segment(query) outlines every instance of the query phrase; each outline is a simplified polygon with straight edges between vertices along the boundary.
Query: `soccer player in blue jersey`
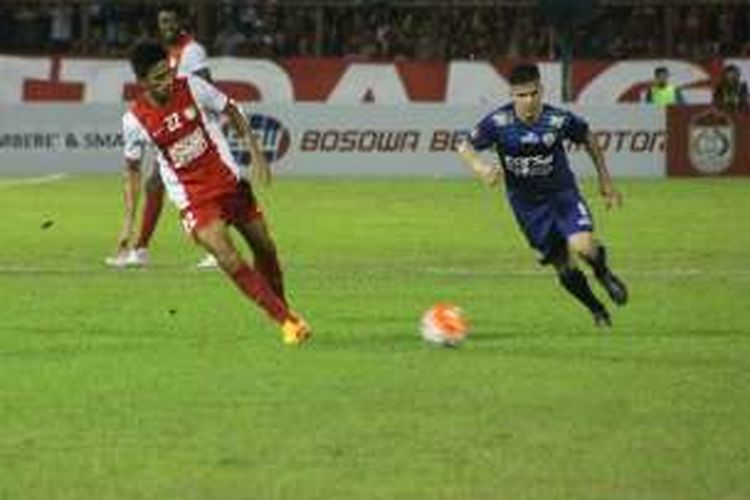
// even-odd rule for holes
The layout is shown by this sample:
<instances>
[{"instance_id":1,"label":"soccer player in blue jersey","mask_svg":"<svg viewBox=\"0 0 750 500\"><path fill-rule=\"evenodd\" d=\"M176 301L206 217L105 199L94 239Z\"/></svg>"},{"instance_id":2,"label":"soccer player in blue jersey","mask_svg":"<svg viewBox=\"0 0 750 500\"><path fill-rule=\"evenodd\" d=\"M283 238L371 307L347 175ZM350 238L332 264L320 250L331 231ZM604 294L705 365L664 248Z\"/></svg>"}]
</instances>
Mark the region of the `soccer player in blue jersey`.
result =
<instances>
[{"instance_id":1,"label":"soccer player in blue jersey","mask_svg":"<svg viewBox=\"0 0 750 500\"><path fill-rule=\"evenodd\" d=\"M605 247L593 237L593 218L579 190L569 164L564 144L565 140L584 145L596 168L600 193L607 209L621 205L622 197L614 187L602 153L586 122L571 112L542 103L542 87L538 66L530 64L520 64L513 69L510 78L512 102L495 110L482 119L458 149L462 161L491 187L503 176L505 180L506 194L516 219L529 244L540 253L540 263L554 265L561 285L590 311L597 326L611 327L611 319L606 307L591 290L586 275L576 266L579 259L592 267L594 276L615 304L623 305L629 300L626 285L608 268ZM476 152L493 148L499 157L499 166L489 165Z\"/></svg>"}]
</instances>

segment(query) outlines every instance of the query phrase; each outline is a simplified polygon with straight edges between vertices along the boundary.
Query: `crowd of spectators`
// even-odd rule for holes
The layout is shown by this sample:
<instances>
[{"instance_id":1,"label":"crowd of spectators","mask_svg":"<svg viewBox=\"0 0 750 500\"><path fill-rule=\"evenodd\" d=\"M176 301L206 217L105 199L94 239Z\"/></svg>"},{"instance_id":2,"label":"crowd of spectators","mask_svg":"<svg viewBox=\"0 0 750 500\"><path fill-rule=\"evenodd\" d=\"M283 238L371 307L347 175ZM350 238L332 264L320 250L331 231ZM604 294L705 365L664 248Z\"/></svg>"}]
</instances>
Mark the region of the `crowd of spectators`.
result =
<instances>
[{"instance_id":1,"label":"crowd of spectators","mask_svg":"<svg viewBox=\"0 0 750 500\"><path fill-rule=\"evenodd\" d=\"M491 60L516 57L557 58L561 51L561 31L535 2L479 2L421 1L417 2L357 0L333 2L318 2L270 0L217 0L202 3L204 10L198 13L193 5L194 28L202 42L215 55L236 55L258 57L321 56L379 59L476 59ZM590 13L577 19L570 32L574 56L586 58L671 57L702 59L717 56L750 56L750 6L737 2L665 2L617 2L611 5L595 2ZM76 3L59 1L4 3L0 6L0 53L61 53L92 56L121 55L135 40L154 34L155 2L117 2L113 0L80 0Z\"/></svg>"}]
</instances>

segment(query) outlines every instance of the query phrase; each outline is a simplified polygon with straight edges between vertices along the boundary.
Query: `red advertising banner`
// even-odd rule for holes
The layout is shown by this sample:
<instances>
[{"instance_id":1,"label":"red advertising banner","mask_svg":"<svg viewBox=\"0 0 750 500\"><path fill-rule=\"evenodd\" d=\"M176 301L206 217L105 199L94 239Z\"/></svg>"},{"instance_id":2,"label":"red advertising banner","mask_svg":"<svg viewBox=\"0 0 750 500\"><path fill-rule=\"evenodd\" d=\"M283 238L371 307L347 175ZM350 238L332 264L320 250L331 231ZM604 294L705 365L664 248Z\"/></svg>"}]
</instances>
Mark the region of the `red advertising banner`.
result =
<instances>
[{"instance_id":1,"label":"red advertising banner","mask_svg":"<svg viewBox=\"0 0 750 500\"><path fill-rule=\"evenodd\" d=\"M452 105L489 105L509 98L508 76L512 62L495 64L485 61L364 61L313 58L259 59L219 57L209 60L214 81L237 100L276 103L321 102L346 105L368 104L399 105L411 103L440 103ZM20 57L0 55L0 104L30 102L121 102L132 97L135 88L131 69L126 60L65 57ZM745 80L750 80L750 58L717 59L706 62L679 60L574 61L572 70L573 102L584 105L608 105L638 102L652 80L655 66L669 67L671 82L682 89L687 102L695 104L710 103L712 90L724 64L731 63L738 67ZM563 74L560 62L546 61L539 64L545 86L545 98L552 103L561 102Z\"/></svg>"},{"instance_id":2,"label":"red advertising banner","mask_svg":"<svg viewBox=\"0 0 750 500\"><path fill-rule=\"evenodd\" d=\"M711 106L671 106L667 112L667 174L671 177L727 176L750 176L750 113L730 113L719 110Z\"/></svg>"}]
</instances>

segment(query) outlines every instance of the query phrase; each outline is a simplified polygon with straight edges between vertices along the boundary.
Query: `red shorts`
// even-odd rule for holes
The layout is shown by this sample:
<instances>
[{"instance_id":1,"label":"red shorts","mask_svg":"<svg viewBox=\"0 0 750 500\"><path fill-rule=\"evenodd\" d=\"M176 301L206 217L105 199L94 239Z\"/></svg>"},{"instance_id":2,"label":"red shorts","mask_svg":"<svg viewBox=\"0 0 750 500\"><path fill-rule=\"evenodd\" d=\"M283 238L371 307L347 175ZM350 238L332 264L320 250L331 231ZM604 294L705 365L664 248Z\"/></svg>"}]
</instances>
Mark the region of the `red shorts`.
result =
<instances>
[{"instance_id":1,"label":"red shorts","mask_svg":"<svg viewBox=\"0 0 750 500\"><path fill-rule=\"evenodd\" d=\"M218 219L232 225L255 220L263 216L262 211L257 202L251 187L246 181L241 181L233 192L225 194L213 199L194 205L182 210L181 214L183 226L187 232L194 235L195 231L204 227Z\"/></svg>"}]
</instances>

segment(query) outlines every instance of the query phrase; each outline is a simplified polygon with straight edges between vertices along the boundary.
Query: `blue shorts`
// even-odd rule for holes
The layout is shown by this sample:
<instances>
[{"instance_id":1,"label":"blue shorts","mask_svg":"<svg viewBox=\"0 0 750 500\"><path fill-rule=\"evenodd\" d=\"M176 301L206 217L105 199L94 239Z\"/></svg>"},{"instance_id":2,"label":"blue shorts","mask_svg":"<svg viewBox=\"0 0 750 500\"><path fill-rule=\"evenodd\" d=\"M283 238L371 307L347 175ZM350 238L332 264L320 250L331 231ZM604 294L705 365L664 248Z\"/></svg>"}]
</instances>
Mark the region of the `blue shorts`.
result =
<instances>
[{"instance_id":1,"label":"blue shorts","mask_svg":"<svg viewBox=\"0 0 750 500\"><path fill-rule=\"evenodd\" d=\"M517 221L529 244L540 253L540 262L547 265L552 258L567 250L567 241L570 236L576 233L593 231L593 218L583 197L574 189L549 194L537 200L522 197L514 193L510 193L508 197Z\"/></svg>"}]
</instances>

